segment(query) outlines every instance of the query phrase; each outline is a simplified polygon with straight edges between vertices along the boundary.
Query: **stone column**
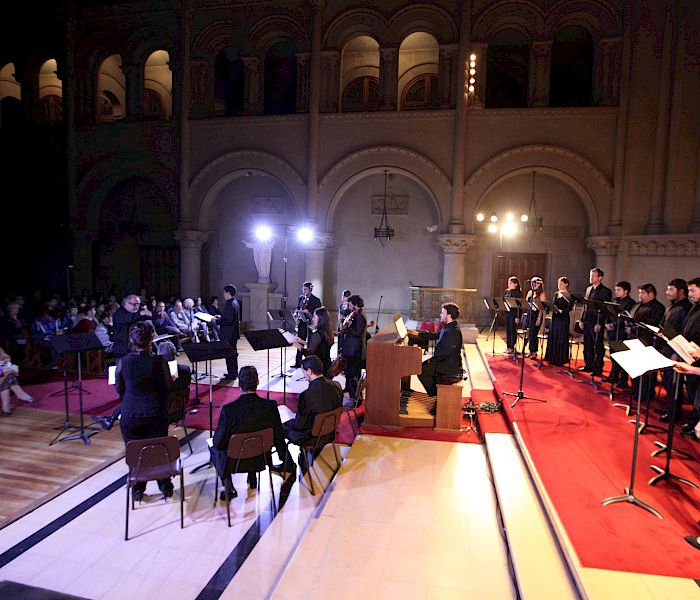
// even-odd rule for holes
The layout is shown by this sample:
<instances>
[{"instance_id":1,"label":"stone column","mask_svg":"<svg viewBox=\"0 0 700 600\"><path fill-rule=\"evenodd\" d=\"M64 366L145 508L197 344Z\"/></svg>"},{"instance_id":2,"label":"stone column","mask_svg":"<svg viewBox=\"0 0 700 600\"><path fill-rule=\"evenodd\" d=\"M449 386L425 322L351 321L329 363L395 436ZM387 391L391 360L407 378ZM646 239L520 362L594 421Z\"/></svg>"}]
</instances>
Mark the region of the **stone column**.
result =
<instances>
[{"instance_id":1,"label":"stone column","mask_svg":"<svg viewBox=\"0 0 700 600\"><path fill-rule=\"evenodd\" d=\"M587 238L586 243L587 247L593 250L596 255L596 262L594 266L601 268L605 274L605 278L608 282L612 282L616 281L617 273L617 265L618 251L620 247L620 237L616 236L592 236Z\"/></svg>"},{"instance_id":2,"label":"stone column","mask_svg":"<svg viewBox=\"0 0 700 600\"><path fill-rule=\"evenodd\" d=\"M454 86L455 78L454 74L455 68L455 59L458 52L458 45L454 44L442 44L439 48L438 83L438 102L441 109L448 109L454 107Z\"/></svg>"},{"instance_id":3,"label":"stone column","mask_svg":"<svg viewBox=\"0 0 700 600\"><path fill-rule=\"evenodd\" d=\"M530 105L534 107L547 107L549 103L550 71L551 71L551 56L552 40L544 40L542 41L533 41L531 49L531 63L533 70L534 76L530 78Z\"/></svg>"},{"instance_id":4,"label":"stone column","mask_svg":"<svg viewBox=\"0 0 700 600\"><path fill-rule=\"evenodd\" d=\"M451 288L465 288L465 280L466 254L469 248L474 244L476 237L473 235L463 234L459 235L449 234L441 234L437 236L437 243L443 251L443 278L442 287Z\"/></svg>"},{"instance_id":5,"label":"stone column","mask_svg":"<svg viewBox=\"0 0 700 600\"><path fill-rule=\"evenodd\" d=\"M601 53L600 68L597 74L597 85L600 95L599 105L604 106L617 106L619 102L622 50L623 41L621 37L602 39L599 44Z\"/></svg>"},{"instance_id":6,"label":"stone column","mask_svg":"<svg viewBox=\"0 0 700 600\"><path fill-rule=\"evenodd\" d=\"M244 110L247 115L262 114L262 82L260 62L259 58L254 56L241 57L244 67Z\"/></svg>"},{"instance_id":7,"label":"stone column","mask_svg":"<svg viewBox=\"0 0 700 600\"><path fill-rule=\"evenodd\" d=\"M244 284L250 292L249 299L249 328L254 330L265 329L269 329L269 320L267 316L268 309L273 308L279 308L276 306L270 306L270 294L277 285L273 283L251 283Z\"/></svg>"},{"instance_id":8,"label":"stone column","mask_svg":"<svg viewBox=\"0 0 700 600\"><path fill-rule=\"evenodd\" d=\"M138 120L143 118L144 114L144 74L142 65L131 65L123 64L122 68L126 81L126 97L125 118L132 120Z\"/></svg>"},{"instance_id":9,"label":"stone column","mask_svg":"<svg viewBox=\"0 0 700 600\"><path fill-rule=\"evenodd\" d=\"M696 164L695 185L695 191L692 218L689 228L689 233L700 233L700 147L698 147Z\"/></svg>"},{"instance_id":10,"label":"stone column","mask_svg":"<svg viewBox=\"0 0 700 600\"><path fill-rule=\"evenodd\" d=\"M312 49L308 63L306 83L307 90L304 97L307 99L308 121L307 154L307 218L316 219L318 207L318 194L320 131L321 62L321 44L323 23L322 19L325 0L316 0L312 3L313 19Z\"/></svg>"},{"instance_id":11,"label":"stone column","mask_svg":"<svg viewBox=\"0 0 700 600\"><path fill-rule=\"evenodd\" d=\"M309 109L309 65L310 53L295 53L297 70L296 101L296 113L307 113Z\"/></svg>"},{"instance_id":12,"label":"stone column","mask_svg":"<svg viewBox=\"0 0 700 600\"><path fill-rule=\"evenodd\" d=\"M174 237L180 247L180 294L184 297L195 297L201 293L201 247L209 239L209 232L205 232L196 230L179 230L174 232Z\"/></svg>"},{"instance_id":13,"label":"stone column","mask_svg":"<svg viewBox=\"0 0 700 600\"><path fill-rule=\"evenodd\" d=\"M379 51L380 53L380 110L389 111L397 110L398 76L398 48L392 47L380 47Z\"/></svg>"},{"instance_id":14,"label":"stone column","mask_svg":"<svg viewBox=\"0 0 700 600\"><path fill-rule=\"evenodd\" d=\"M321 55L321 112L339 112L339 86L340 64L340 53L336 50L331 50L327 51L323 51Z\"/></svg>"},{"instance_id":15,"label":"stone column","mask_svg":"<svg viewBox=\"0 0 700 600\"><path fill-rule=\"evenodd\" d=\"M334 234L322 232L323 233L316 233L312 242L307 246L305 254L305 280L313 282L314 288L314 294L320 298L323 304L333 299L324 298L325 278L325 271L324 267L325 263L326 251L332 248L334 244Z\"/></svg>"}]
</instances>

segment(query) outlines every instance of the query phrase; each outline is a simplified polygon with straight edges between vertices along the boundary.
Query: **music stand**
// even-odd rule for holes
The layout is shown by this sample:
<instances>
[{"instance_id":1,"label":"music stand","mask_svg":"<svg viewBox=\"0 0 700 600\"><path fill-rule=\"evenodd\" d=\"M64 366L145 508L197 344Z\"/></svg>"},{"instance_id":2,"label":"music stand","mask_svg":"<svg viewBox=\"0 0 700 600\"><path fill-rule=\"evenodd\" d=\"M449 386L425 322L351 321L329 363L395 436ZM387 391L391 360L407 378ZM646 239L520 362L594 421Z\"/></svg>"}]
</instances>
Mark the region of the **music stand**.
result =
<instances>
[{"instance_id":1,"label":"music stand","mask_svg":"<svg viewBox=\"0 0 700 600\"><path fill-rule=\"evenodd\" d=\"M67 375L64 376L65 419L64 426L56 428L60 430L56 437L49 444L50 446L59 441L66 441L74 439L81 439L85 445L90 444L90 437L100 432L99 428L84 425L82 375L82 365L81 352L102 349L102 344L93 332L74 334L66 334L54 336L49 340L52 348L58 355L64 356L73 353L77 354L78 379L74 386L78 390L80 425L72 426L69 419ZM76 430L74 434L62 436L65 431Z\"/></svg>"},{"instance_id":2,"label":"music stand","mask_svg":"<svg viewBox=\"0 0 700 600\"><path fill-rule=\"evenodd\" d=\"M515 396L516 398L511 405L511 408L515 406L520 400L526 399L543 403L547 402L546 400L528 396L524 394L523 388L525 357L525 346L528 340L529 335L524 335L521 355L519 387L518 392L503 392L504 395ZM529 328L532 323L533 312L532 310L534 302L528 304L528 320L527 318L528 328L525 334L529 333ZM522 308L521 299L508 297L506 301L515 300L518 306Z\"/></svg>"},{"instance_id":3,"label":"music stand","mask_svg":"<svg viewBox=\"0 0 700 600\"><path fill-rule=\"evenodd\" d=\"M627 351L629 348L625 344L623 340L612 340L614 341L609 341L609 345L611 360L614 353L623 351ZM632 402L632 393L630 387L630 400L628 404L620 403L613 403L613 406L616 407L621 408L625 410L625 416L629 416L631 410ZM613 398L613 389L615 385L611 384L610 397L612 401Z\"/></svg>"},{"instance_id":4,"label":"music stand","mask_svg":"<svg viewBox=\"0 0 700 600\"><path fill-rule=\"evenodd\" d=\"M606 498L601 502L605 506L619 502L629 502L650 512L659 518L664 518L656 509L634 496L634 488L637 459L639 435L639 425L642 393L641 378L646 372L672 366L673 362L662 355L651 346L613 353L612 357L633 379L637 378L639 382L637 398L631 471L629 488L625 488L624 495Z\"/></svg>"},{"instance_id":5,"label":"music stand","mask_svg":"<svg viewBox=\"0 0 700 600\"><path fill-rule=\"evenodd\" d=\"M559 308L555 306L553 302L550 302L539 300L534 301L534 303L539 305L543 311L542 316L543 314L540 332L546 330L546 320L547 314L558 314L562 312ZM543 362L545 351L545 338L548 344L548 334L538 333L538 339L542 341L542 347L539 351L539 359L536 368L539 370L546 366Z\"/></svg>"},{"instance_id":6,"label":"music stand","mask_svg":"<svg viewBox=\"0 0 700 600\"><path fill-rule=\"evenodd\" d=\"M254 351L267 350L267 397L269 400L270 388L270 356L269 352L271 349L287 347L291 345L278 329L268 329L264 330L255 330L243 332L245 336ZM286 378L283 378L283 404L286 404Z\"/></svg>"},{"instance_id":7,"label":"music stand","mask_svg":"<svg viewBox=\"0 0 700 600\"><path fill-rule=\"evenodd\" d=\"M285 331L296 335L296 322L291 311L287 309L271 309L266 312L272 328ZM285 369L287 360L286 357L286 350L287 346L280 348L280 360L281 358L280 373L280 377L291 377L291 374L286 374Z\"/></svg>"},{"instance_id":8,"label":"music stand","mask_svg":"<svg viewBox=\"0 0 700 600\"><path fill-rule=\"evenodd\" d=\"M505 311L503 300L493 297L489 299L484 297L483 299L486 306L490 311L493 311L493 316L486 339L486 342L493 333L492 346L492 355L495 355L495 343L497 327L496 325L499 314Z\"/></svg>"}]
</instances>

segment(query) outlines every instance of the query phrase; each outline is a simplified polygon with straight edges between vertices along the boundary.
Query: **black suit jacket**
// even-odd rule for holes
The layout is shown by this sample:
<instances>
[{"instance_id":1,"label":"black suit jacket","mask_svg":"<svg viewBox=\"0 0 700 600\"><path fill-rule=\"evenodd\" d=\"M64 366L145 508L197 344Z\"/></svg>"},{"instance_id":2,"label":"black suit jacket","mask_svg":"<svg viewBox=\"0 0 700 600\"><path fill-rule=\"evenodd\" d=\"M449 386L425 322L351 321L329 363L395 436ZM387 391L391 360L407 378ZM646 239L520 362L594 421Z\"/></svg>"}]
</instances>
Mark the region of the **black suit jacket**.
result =
<instances>
[{"instance_id":1,"label":"black suit jacket","mask_svg":"<svg viewBox=\"0 0 700 600\"><path fill-rule=\"evenodd\" d=\"M224 405L220 415L218 424L213 438L212 457L219 474L231 473L237 464L235 460L227 459L227 452L230 439L234 433L247 433L271 427L273 431L274 444L280 459L284 459L286 448L283 430L276 403L272 400L259 397L256 393L244 393L236 400ZM265 462L254 459L242 459L239 466L238 472L263 470Z\"/></svg>"},{"instance_id":2,"label":"black suit jacket","mask_svg":"<svg viewBox=\"0 0 700 600\"><path fill-rule=\"evenodd\" d=\"M342 405L342 391L339 385L325 377L320 377L310 382L308 389L301 393L298 403L297 415L293 421L293 429L299 432L310 433L316 416L321 413L336 409Z\"/></svg>"},{"instance_id":3,"label":"black suit jacket","mask_svg":"<svg viewBox=\"0 0 700 600\"><path fill-rule=\"evenodd\" d=\"M230 343L234 342L240 338L240 306L235 297L226 301L224 307L221 320L220 321L220 335L221 339Z\"/></svg>"},{"instance_id":4,"label":"black suit jacket","mask_svg":"<svg viewBox=\"0 0 700 600\"><path fill-rule=\"evenodd\" d=\"M115 358L120 358L128 354L129 350L129 331L132 325L138 321L148 320L149 317L127 311L122 305L115 312L113 316L113 346L112 353Z\"/></svg>"},{"instance_id":5,"label":"black suit jacket","mask_svg":"<svg viewBox=\"0 0 700 600\"><path fill-rule=\"evenodd\" d=\"M358 357L365 358L366 348L367 322L362 310L358 310L356 315L352 319L342 338L340 345L342 346L342 355L346 357Z\"/></svg>"},{"instance_id":6,"label":"black suit jacket","mask_svg":"<svg viewBox=\"0 0 700 600\"><path fill-rule=\"evenodd\" d=\"M612 291L601 283L595 289L592 285L587 287L585 295L586 299L595 301L610 302L612 301ZM589 325L595 325L598 321L598 311L588 305L587 304L581 319L583 322ZM601 326L605 321L605 317L601 316Z\"/></svg>"},{"instance_id":7,"label":"black suit jacket","mask_svg":"<svg viewBox=\"0 0 700 600\"><path fill-rule=\"evenodd\" d=\"M444 326L440 332L430 333L430 338L438 340L431 360L436 366L435 373L446 374L457 374L462 372L462 362L461 353L463 342L461 331L456 320Z\"/></svg>"}]
</instances>

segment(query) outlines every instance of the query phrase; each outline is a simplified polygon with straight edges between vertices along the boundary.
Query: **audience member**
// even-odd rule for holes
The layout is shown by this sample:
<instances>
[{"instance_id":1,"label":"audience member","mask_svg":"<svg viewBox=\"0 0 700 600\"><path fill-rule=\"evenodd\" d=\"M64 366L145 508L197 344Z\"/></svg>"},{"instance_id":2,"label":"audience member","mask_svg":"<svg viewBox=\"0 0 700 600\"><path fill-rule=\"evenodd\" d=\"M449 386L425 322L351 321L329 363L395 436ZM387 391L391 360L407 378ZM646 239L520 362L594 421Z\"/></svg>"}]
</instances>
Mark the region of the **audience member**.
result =
<instances>
[{"instance_id":1,"label":"audience member","mask_svg":"<svg viewBox=\"0 0 700 600\"><path fill-rule=\"evenodd\" d=\"M2 407L2 414L7 417L12 413L10 401L10 391L12 391L19 400L26 402L32 402L33 398L20 387L18 379L18 374L19 370L17 366L12 364L10 356L0 347L0 399Z\"/></svg>"}]
</instances>

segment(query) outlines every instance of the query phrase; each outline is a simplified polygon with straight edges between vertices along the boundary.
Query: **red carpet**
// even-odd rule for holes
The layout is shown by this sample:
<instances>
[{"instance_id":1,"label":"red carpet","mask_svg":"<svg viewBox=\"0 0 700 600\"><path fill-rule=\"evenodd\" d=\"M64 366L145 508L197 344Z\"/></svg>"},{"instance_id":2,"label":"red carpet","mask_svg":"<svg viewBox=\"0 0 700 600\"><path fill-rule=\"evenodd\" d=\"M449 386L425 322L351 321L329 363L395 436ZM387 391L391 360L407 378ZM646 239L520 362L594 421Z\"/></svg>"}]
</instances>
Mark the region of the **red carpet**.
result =
<instances>
[{"instance_id":1,"label":"red carpet","mask_svg":"<svg viewBox=\"0 0 700 600\"><path fill-rule=\"evenodd\" d=\"M651 457L655 440L665 441L666 433L651 432L640 435L635 487L635 496L657 509L665 518L659 519L641 508L626 502L603 506L601 502L604 498L622 495L630 480L633 439L633 428L623 410L613 407L607 396L595 394L593 386L573 383L566 375L556 373L556 368L535 369L530 363L525 366L524 394L548 400L544 403L523 400L505 413L515 420L542 481L584 567L596 568L700 579L700 553L684 541L684 535L699 535L700 491L680 483L664 481L650 487L647 482L655 473L648 467L652 464L665 467L665 456ZM503 389L517 392L520 372L518 364L497 357L488 359L491 369ZM670 472L700 484L700 463L673 456ZM698 444L676 435L673 446L700 456ZM654 415L649 422L658 424Z\"/></svg>"},{"instance_id":2,"label":"red carpet","mask_svg":"<svg viewBox=\"0 0 700 600\"><path fill-rule=\"evenodd\" d=\"M16 401L13 396L13 405L30 407L42 410L65 412L65 400L62 376L54 372L50 373L44 372L44 379L49 378L50 382L40 383L28 383L39 379L40 375L27 376L21 380L24 390L34 397L35 401L31 404ZM108 385L106 377L83 380L83 412L88 415L109 415L120 402L114 386ZM208 385L199 385L199 396L201 403L198 407L198 412L194 414L188 412L185 419L185 424L187 428L209 430L209 412L208 408L209 394ZM223 405L238 398L240 391L239 387L217 386L213 387L213 425L215 429L218 422L219 414ZM343 413L336 437L338 443L351 444L354 439L354 435L347 413ZM79 413L78 391L69 385L69 413ZM298 398L298 394L286 393L286 403L292 412L296 412ZM284 397L281 392L270 392L270 398L281 405ZM195 387L191 385L191 399L194 400ZM268 392L261 390L258 394L266 398ZM358 409L358 413L362 414L362 409Z\"/></svg>"}]
</instances>

